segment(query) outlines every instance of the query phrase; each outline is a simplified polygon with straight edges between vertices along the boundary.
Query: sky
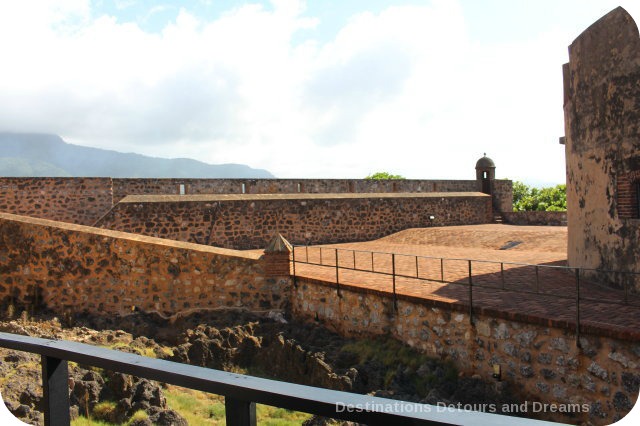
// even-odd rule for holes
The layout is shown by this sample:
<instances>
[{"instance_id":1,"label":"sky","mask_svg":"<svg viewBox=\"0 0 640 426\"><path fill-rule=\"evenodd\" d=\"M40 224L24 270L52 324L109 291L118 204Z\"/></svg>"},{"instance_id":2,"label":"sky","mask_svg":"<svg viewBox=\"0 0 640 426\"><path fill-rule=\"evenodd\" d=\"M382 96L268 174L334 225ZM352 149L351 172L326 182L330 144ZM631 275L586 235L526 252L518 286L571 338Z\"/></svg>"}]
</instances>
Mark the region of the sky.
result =
<instances>
[{"instance_id":1,"label":"sky","mask_svg":"<svg viewBox=\"0 0 640 426\"><path fill-rule=\"evenodd\" d=\"M294 0L248 1L25 0L0 2L0 131L54 133L75 144L166 158L188 157L214 164L239 163L268 170L280 178L361 178L381 170L415 179L474 179L476 161L485 153L496 162L496 176L543 186L565 182L564 147L557 142L564 133L562 105L562 64L568 61L567 46L589 25L620 4L636 19L640 19L640 2L619 0L399 0Z\"/></svg>"}]
</instances>

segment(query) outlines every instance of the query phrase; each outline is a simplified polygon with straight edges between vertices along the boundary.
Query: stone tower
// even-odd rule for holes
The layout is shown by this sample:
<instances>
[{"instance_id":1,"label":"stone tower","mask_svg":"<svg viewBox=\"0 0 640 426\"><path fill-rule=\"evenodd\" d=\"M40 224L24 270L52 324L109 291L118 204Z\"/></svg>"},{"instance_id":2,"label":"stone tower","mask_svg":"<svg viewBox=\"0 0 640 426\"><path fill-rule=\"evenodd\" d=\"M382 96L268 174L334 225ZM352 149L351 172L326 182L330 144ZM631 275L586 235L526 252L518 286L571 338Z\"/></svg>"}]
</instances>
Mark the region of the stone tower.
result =
<instances>
[{"instance_id":1,"label":"stone tower","mask_svg":"<svg viewBox=\"0 0 640 426\"><path fill-rule=\"evenodd\" d=\"M569 63L563 65L565 134L565 147L567 183L568 237L568 261L570 266L603 270L640 272L640 212L638 208L640 193L640 40L637 26L629 14L619 6L586 29L569 47ZM621 274L610 277L609 282L617 288L634 281L633 276ZM640 290L640 276L635 276L635 286Z\"/></svg>"}]
</instances>

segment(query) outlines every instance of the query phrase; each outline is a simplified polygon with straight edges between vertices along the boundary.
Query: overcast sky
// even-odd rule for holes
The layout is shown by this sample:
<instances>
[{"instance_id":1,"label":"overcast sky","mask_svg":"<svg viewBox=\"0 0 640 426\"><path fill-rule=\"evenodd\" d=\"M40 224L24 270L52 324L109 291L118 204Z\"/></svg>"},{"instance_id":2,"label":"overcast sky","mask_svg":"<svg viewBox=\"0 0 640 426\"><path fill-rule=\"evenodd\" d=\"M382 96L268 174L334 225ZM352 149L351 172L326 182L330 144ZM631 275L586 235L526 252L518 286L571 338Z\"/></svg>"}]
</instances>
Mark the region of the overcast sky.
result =
<instances>
[{"instance_id":1,"label":"overcast sky","mask_svg":"<svg viewBox=\"0 0 640 426\"><path fill-rule=\"evenodd\" d=\"M368 0L312 0L234 1L200 0L174 2L119 0L0 1L0 131L56 133L70 143L162 157L188 157L212 163L241 163L268 170L278 177L358 178L383 170L413 178L473 179L475 162L485 151L497 164L496 176L538 183L564 183L564 149L558 142L563 130L561 65L568 60L567 46L593 22L620 4L638 20L640 16L640 1L575 0L499 1L468 0L398 1Z\"/></svg>"}]
</instances>

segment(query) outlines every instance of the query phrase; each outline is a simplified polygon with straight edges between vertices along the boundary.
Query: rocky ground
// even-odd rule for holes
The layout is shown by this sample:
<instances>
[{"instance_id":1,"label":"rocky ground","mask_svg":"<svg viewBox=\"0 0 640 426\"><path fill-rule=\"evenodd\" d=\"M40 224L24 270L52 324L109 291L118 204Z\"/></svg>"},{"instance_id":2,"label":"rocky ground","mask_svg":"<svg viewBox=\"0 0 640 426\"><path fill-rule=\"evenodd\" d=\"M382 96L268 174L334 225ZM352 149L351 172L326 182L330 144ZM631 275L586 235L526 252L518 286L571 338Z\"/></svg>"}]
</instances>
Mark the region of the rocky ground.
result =
<instances>
[{"instance_id":1,"label":"rocky ground","mask_svg":"<svg viewBox=\"0 0 640 426\"><path fill-rule=\"evenodd\" d=\"M464 377L449 363L427 357L391 339L354 340L341 337L317 325L290 321L275 313L260 315L240 310L227 310L195 313L167 319L157 315L137 312L125 317L80 317L61 319L45 314L33 318L24 313L18 318L0 320L0 331L33 336L77 341L174 361L310 385L423 403L457 403L472 404L517 402L506 387L496 388L496 384L483 381L478 377ZM81 415L114 423L179 425L188 423L180 414L168 408L161 384L113 372L104 371L70 363L71 412L73 417ZM18 417L32 424L42 424L39 355L0 349L0 392L9 410ZM324 424L324 419L313 418L307 424ZM135 416L142 410L147 416Z\"/></svg>"}]
</instances>

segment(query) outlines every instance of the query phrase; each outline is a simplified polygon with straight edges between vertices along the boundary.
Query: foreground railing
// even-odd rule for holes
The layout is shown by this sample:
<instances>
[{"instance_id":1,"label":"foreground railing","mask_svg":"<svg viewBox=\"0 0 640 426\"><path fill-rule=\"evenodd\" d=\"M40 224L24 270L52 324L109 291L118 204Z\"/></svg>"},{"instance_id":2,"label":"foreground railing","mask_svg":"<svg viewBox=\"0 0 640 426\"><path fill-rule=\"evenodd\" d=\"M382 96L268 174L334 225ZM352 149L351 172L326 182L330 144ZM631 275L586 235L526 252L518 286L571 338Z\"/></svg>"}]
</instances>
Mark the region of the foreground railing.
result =
<instances>
[{"instance_id":1,"label":"foreground railing","mask_svg":"<svg viewBox=\"0 0 640 426\"><path fill-rule=\"evenodd\" d=\"M41 354L45 425L70 425L68 375L68 361L132 375L192 389L225 396L226 421L228 425L256 425L255 403L264 404L333 418L375 425L553 425L553 423L488 413L461 410L452 408L399 401L276 381L151 358L75 342L43 339L0 332L0 347Z\"/></svg>"}]
</instances>

